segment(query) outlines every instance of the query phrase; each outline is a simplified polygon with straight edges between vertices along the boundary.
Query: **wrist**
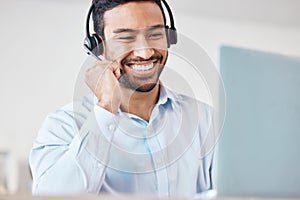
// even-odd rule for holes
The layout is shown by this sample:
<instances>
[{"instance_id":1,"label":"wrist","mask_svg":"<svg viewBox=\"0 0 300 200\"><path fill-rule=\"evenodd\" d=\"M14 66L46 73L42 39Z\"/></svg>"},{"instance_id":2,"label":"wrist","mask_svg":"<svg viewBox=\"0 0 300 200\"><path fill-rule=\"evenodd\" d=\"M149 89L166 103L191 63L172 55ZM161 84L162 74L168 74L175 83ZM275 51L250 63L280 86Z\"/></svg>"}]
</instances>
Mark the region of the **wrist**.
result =
<instances>
[{"instance_id":1,"label":"wrist","mask_svg":"<svg viewBox=\"0 0 300 200\"><path fill-rule=\"evenodd\" d=\"M102 108L114 114L116 114L118 110L118 107L117 106L113 106L111 102L98 101L97 105Z\"/></svg>"}]
</instances>

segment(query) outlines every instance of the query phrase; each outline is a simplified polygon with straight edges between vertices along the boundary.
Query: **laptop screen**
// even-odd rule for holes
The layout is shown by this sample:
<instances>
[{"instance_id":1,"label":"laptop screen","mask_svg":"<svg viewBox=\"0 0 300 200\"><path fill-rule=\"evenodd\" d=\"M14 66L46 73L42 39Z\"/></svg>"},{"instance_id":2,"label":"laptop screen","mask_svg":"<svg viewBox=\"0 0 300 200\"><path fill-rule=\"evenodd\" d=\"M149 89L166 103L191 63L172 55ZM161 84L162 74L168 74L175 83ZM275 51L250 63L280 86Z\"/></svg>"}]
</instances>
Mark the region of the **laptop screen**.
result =
<instances>
[{"instance_id":1,"label":"laptop screen","mask_svg":"<svg viewBox=\"0 0 300 200\"><path fill-rule=\"evenodd\" d=\"M263 52L238 48L234 47L225 46L221 48L220 57L220 70L225 86L227 99L225 124L218 145L217 176L217 188L219 196L248 196L271 197L300 197L300 59Z\"/></svg>"}]
</instances>

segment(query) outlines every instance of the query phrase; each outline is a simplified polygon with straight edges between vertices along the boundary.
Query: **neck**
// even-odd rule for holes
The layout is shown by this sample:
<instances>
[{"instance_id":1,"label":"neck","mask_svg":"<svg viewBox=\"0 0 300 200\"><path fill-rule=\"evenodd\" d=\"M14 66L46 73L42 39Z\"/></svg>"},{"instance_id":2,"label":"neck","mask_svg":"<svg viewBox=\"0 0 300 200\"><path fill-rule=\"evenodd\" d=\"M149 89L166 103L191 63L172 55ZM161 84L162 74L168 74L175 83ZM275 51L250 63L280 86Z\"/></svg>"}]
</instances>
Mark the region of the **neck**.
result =
<instances>
[{"instance_id":1,"label":"neck","mask_svg":"<svg viewBox=\"0 0 300 200\"><path fill-rule=\"evenodd\" d=\"M151 91L147 92L141 92L135 91L125 88L122 87L122 95L121 110L128 113L136 115L149 122L152 110L157 102L159 97L159 91L160 87L158 83Z\"/></svg>"}]
</instances>

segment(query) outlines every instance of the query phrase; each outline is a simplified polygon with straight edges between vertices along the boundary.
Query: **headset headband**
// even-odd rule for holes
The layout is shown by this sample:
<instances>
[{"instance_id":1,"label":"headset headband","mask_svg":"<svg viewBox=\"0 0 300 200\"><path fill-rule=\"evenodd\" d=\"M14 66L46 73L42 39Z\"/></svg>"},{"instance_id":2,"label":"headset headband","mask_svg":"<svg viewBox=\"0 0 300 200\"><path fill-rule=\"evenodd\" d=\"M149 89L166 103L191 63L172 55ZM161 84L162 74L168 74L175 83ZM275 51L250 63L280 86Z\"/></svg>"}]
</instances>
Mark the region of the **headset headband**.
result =
<instances>
[{"instance_id":1,"label":"headset headband","mask_svg":"<svg viewBox=\"0 0 300 200\"><path fill-rule=\"evenodd\" d=\"M166 8L167 9L170 21L170 27L172 30L176 30L173 16L172 12L170 8L170 7L165 0L161 0Z\"/></svg>"},{"instance_id":2,"label":"headset headband","mask_svg":"<svg viewBox=\"0 0 300 200\"><path fill-rule=\"evenodd\" d=\"M94 3L93 2L89 9L87 16L86 23L86 35L89 36L90 36L89 27L90 18L93 11L95 7Z\"/></svg>"}]
</instances>

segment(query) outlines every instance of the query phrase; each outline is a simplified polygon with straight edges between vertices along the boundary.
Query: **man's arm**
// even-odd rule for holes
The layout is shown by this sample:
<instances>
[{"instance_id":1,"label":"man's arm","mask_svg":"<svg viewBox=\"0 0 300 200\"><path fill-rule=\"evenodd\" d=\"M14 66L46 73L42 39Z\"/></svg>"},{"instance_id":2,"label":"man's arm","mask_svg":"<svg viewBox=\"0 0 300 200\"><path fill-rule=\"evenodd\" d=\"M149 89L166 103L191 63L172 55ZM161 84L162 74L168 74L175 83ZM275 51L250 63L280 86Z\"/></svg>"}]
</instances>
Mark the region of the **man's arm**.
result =
<instances>
[{"instance_id":1,"label":"man's arm","mask_svg":"<svg viewBox=\"0 0 300 200\"><path fill-rule=\"evenodd\" d=\"M33 176L33 186L32 190L33 194L65 195L67 194L98 193L103 183L105 174L105 166L97 156L93 154L91 150L98 149L102 154L102 158L108 155L108 142L98 141L94 141L96 139L105 139L100 132L107 132L104 134L109 135L109 126L113 121L113 114L97 106L92 110L86 118L81 115L75 115L81 118L74 119L74 113L70 111L74 107L69 105L67 109L63 109L51 114L47 117L40 130L31 152L30 157L30 165ZM95 119L95 113L103 118L102 122L97 123ZM96 147L88 145L94 145L98 145Z\"/></svg>"}]
</instances>

